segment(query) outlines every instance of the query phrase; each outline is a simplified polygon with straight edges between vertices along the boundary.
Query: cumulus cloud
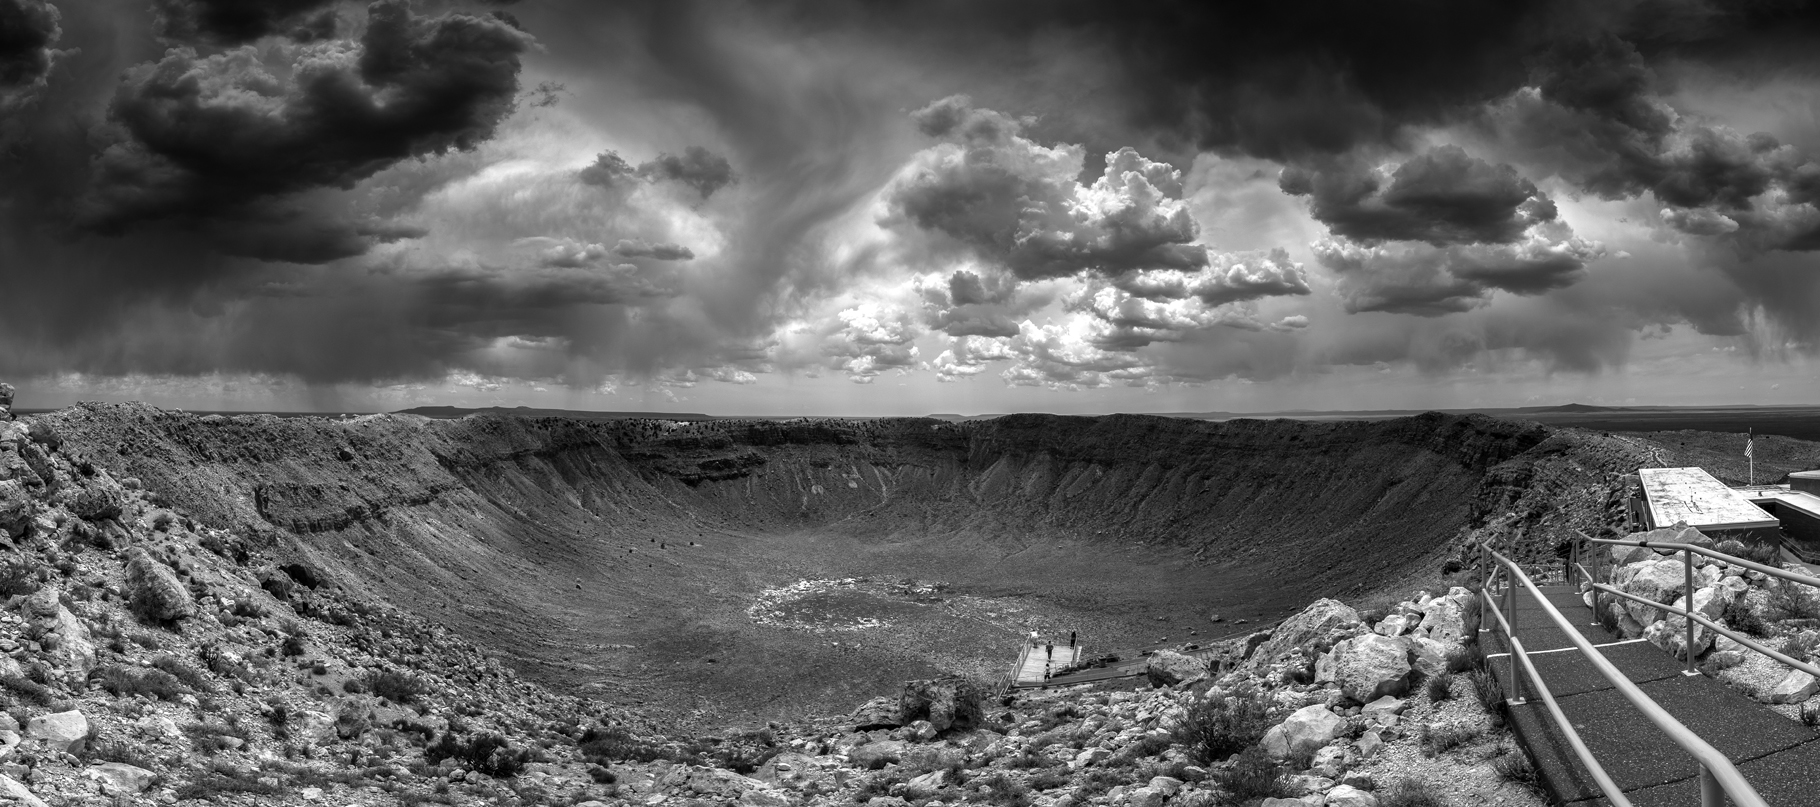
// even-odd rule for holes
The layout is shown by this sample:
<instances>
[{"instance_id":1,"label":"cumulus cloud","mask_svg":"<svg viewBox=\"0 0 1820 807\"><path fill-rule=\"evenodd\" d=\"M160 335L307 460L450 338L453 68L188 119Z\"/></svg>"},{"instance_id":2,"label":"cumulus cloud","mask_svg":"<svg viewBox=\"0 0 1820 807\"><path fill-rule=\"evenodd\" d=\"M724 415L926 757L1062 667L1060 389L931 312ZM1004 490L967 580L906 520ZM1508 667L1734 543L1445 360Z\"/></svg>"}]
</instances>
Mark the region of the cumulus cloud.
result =
<instances>
[{"instance_id":1,"label":"cumulus cloud","mask_svg":"<svg viewBox=\"0 0 1820 807\"><path fill-rule=\"evenodd\" d=\"M205 42L222 45L238 45L281 33L303 41L333 38L337 22L333 10L338 0L153 0L153 11L158 29L165 38L185 42Z\"/></svg>"},{"instance_id":2,"label":"cumulus cloud","mask_svg":"<svg viewBox=\"0 0 1820 807\"><path fill-rule=\"evenodd\" d=\"M855 383L870 383L878 375L889 370L915 368L921 351L913 343L919 332L909 314L874 303L864 303L839 311L836 322L821 335L820 354L828 369L843 372Z\"/></svg>"},{"instance_id":3,"label":"cumulus cloud","mask_svg":"<svg viewBox=\"0 0 1820 807\"><path fill-rule=\"evenodd\" d=\"M1007 336L1014 335L1018 332L1014 329L1004 337L969 335L954 338L949 349L943 351L930 365L939 382L947 383L973 377L987 370L993 362L1014 358Z\"/></svg>"},{"instance_id":4,"label":"cumulus cloud","mask_svg":"<svg viewBox=\"0 0 1820 807\"><path fill-rule=\"evenodd\" d=\"M56 48L62 34L58 9L44 0L0 0L0 114L32 100L45 87L48 76L60 53Z\"/></svg>"},{"instance_id":5,"label":"cumulus cloud","mask_svg":"<svg viewBox=\"0 0 1820 807\"><path fill-rule=\"evenodd\" d=\"M672 243L653 243L640 239L622 239L615 246L614 253L623 257L633 258L641 257L667 261L692 260L696 255L688 247Z\"/></svg>"},{"instance_id":6,"label":"cumulus cloud","mask_svg":"<svg viewBox=\"0 0 1820 807\"><path fill-rule=\"evenodd\" d=\"M1312 197L1314 215L1336 235L1362 241L1399 240L1423 241L1436 246L1467 243L1506 243L1518 240L1529 227L1556 219L1556 205L1510 165L1496 166L1467 154L1460 146L1448 145L1429 150L1393 168L1370 168L1353 161L1317 171L1293 165L1282 173L1281 186L1288 193Z\"/></svg>"},{"instance_id":7,"label":"cumulus cloud","mask_svg":"<svg viewBox=\"0 0 1820 807\"><path fill-rule=\"evenodd\" d=\"M1303 267L1290 259L1286 251L1279 248L1266 253L1213 255L1210 266L1196 272L1168 269L1133 270L1111 277L1111 284L1136 297L1148 300L1177 300L1193 297L1210 306L1270 297L1308 295L1310 291Z\"/></svg>"},{"instance_id":8,"label":"cumulus cloud","mask_svg":"<svg viewBox=\"0 0 1820 807\"><path fill-rule=\"evenodd\" d=\"M95 159L93 184L85 201L87 223L113 233L155 220L172 219L216 232L251 217L271 224L293 223L301 240L314 231L325 235L322 248L296 250L290 259L323 260L358 253L370 242L356 228L287 204L288 197L316 189L349 187L404 159L473 147L490 137L511 106L527 36L494 19L463 14L419 18L400 0L382 0L370 6L367 28L356 48L340 42L237 47L205 57L188 48L172 48L161 60L129 69L108 108L114 141Z\"/></svg>"},{"instance_id":9,"label":"cumulus cloud","mask_svg":"<svg viewBox=\"0 0 1820 807\"><path fill-rule=\"evenodd\" d=\"M887 219L951 238L1025 279L1071 276L1087 270L1106 273L1145 268L1194 268L1207 264L1205 248L1193 244L1199 230L1181 199L1180 174L1174 167L1146 159L1129 147L1108 155L1105 172L1091 185L1079 184L1083 153L1079 145L1043 146L1021 135L1022 123L996 112L974 108L963 95L937 101L913 115L921 131L950 141L920 153L886 193Z\"/></svg>"}]
</instances>

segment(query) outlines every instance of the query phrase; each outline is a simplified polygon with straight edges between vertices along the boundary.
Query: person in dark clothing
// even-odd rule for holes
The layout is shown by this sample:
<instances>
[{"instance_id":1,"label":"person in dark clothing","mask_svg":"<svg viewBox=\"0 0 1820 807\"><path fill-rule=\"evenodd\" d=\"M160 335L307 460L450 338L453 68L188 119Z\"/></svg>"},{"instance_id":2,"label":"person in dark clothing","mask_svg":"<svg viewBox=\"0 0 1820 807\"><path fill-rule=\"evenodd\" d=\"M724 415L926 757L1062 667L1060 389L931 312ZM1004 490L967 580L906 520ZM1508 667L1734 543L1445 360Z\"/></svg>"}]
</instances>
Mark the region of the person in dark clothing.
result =
<instances>
[{"instance_id":1,"label":"person in dark clothing","mask_svg":"<svg viewBox=\"0 0 1820 807\"><path fill-rule=\"evenodd\" d=\"M1075 631L1070 631L1070 641L1069 645L1071 649L1077 647L1077 635Z\"/></svg>"}]
</instances>

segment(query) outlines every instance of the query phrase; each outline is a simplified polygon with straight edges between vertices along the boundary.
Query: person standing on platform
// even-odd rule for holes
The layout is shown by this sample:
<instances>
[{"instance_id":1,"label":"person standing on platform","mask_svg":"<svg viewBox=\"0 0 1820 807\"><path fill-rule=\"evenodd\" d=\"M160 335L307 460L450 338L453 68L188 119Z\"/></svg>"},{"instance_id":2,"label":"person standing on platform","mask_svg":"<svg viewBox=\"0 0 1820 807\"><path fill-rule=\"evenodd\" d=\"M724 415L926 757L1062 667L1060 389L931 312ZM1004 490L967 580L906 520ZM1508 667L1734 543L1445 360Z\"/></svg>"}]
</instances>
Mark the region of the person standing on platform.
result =
<instances>
[{"instance_id":1,"label":"person standing on platform","mask_svg":"<svg viewBox=\"0 0 1820 807\"><path fill-rule=\"evenodd\" d=\"M1070 641L1069 646L1072 650L1077 647L1077 633L1074 631L1070 631Z\"/></svg>"}]
</instances>

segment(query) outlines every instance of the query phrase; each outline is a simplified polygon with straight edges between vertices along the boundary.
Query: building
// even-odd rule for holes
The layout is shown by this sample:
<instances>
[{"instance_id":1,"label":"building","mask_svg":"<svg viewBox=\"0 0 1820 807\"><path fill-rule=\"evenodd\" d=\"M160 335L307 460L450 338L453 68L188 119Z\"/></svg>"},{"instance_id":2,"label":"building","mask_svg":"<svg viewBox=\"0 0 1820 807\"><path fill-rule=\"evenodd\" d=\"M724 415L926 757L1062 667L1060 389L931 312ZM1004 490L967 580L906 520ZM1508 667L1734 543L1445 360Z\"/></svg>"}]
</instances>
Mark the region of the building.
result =
<instances>
[{"instance_id":1,"label":"building","mask_svg":"<svg viewBox=\"0 0 1820 807\"><path fill-rule=\"evenodd\" d=\"M1752 503L1774 516L1780 523L1783 542L1792 552L1806 562L1820 562L1820 470L1790 473L1788 485L1754 489L1745 492Z\"/></svg>"},{"instance_id":2,"label":"building","mask_svg":"<svg viewBox=\"0 0 1820 807\"><path fill-rule=\"evenodd\" d=\"M1729 487L1700 467L1646 468L1638 471L1642 496L1632 501L1632 517L1645 529L1654 529L1684 523L1717 540L1733 538L1749 542L1781 540L1781 522L1744 492Z\"/></svg>"}]
</instances>

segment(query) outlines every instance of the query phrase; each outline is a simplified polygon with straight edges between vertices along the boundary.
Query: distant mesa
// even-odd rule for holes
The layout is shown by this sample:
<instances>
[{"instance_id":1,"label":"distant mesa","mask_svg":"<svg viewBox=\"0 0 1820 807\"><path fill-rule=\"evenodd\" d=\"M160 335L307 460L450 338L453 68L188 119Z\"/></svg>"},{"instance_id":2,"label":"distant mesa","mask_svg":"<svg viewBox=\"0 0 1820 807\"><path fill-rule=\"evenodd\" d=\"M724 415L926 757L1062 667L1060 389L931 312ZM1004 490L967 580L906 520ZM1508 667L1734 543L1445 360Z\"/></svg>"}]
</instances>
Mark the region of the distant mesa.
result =
<instances>
[{"instance_id":1,"label":"distant mesa","mask_svg":"<svg viewBox=\"0 0 1820 807\"><path fill-rule=\"evenodd\" d=\"M402 410L396 414L409 414L438 419L457 419L471 415L484 414L518 417L556 417L583 420L653 419L680 421L712 421L716 417L700 413L597 411L533 408L521 406L515 407L499 407L469 408L449 406L425 406Z\"/></svg>"}]
</instances>

